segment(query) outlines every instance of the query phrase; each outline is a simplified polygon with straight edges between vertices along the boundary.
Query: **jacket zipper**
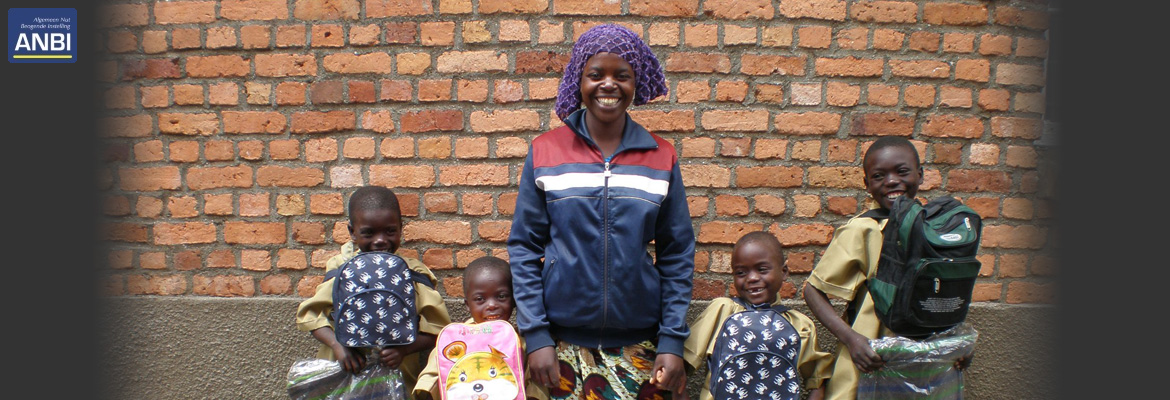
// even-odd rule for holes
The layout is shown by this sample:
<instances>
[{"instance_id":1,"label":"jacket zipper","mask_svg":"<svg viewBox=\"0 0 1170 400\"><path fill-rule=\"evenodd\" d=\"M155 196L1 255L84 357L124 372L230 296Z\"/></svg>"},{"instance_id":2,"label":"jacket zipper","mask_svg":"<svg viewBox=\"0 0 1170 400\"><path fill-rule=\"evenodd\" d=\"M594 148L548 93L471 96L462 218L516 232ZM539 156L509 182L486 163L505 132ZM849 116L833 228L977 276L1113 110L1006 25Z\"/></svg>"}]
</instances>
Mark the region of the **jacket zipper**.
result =
<instances>
[{"instance_id":1,"label":"jacket zipper","mask_svg":"<svg viewBox=\"0 0 1170 400\"><path fill-rule=\"evenodd\" d=\"M604 172L603 209L603 224L602 228L603 248L603 318L601 326L602 333L607 325L608 315L608 303L609 297L608 293L609 283L608 273L610 266L610 259L608 252L609 237L608 232L609 220L608 207L609 198L608 191L611 174L610 165L611 156L604 159ZM598 341L598 348L601 349L604 338L599 336Z\"/></svg>"}]
</instances>

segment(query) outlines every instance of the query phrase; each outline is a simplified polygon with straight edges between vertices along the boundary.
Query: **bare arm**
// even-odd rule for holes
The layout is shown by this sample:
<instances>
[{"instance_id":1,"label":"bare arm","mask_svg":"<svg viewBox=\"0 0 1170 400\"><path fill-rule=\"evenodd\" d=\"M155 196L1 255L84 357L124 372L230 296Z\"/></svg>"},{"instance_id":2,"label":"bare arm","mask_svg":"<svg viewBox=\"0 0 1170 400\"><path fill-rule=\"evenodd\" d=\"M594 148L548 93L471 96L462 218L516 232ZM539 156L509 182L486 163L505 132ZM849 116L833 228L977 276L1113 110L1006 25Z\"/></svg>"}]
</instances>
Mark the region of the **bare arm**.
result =
<instances>
[{"instance_id":1,"label":"bare arm","mask_svg":"<svg viewBox=\"0 0 1170 400\"><path fill-rule=\"evenodd\" d=\"M335 357L340 364L347 372L356 373L362 370L364 366L364 359L360 355L346 347L336 340L335 331L330 327L326 326L310 331L314 338L332 349Z\"/></svg>"},{"instance_id":2,"label":"bare arm","mask_svg":"<svg viewBox=\"0 0 1170 400\"><path fill-rule=\"evenodd\" d=\"M830 303L827 295L811 285L805 283L803 290L803 294L806 304L817 319L837 338L839 342L847 348L854 364L861 372L870 372L881 367L884 363L868 343L869 339L852 329L837 313Z\"/></svg>"}]
</instances>

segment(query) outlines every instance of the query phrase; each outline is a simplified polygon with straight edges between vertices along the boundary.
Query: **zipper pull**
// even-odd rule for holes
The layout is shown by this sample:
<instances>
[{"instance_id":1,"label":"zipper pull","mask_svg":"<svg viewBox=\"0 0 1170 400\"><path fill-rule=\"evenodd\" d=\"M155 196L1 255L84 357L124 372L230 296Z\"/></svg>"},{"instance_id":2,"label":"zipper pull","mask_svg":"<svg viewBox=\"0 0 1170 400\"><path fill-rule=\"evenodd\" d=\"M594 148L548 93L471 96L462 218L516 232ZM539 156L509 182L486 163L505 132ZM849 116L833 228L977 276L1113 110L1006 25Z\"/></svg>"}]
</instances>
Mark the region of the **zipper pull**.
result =
<instances>
[{"instance_id":1,"label":"zipper pull","mask_svg":"<svg viewBox=\"0 0 1170 400\"><path fill-rule=\"evenodd\" d=\"M605 168L604 173L604 177L608 178L609 177L611 176L610 166L610 162L606 160L604 167Z\"/></svg>"},{"instance_id":2,"label":"zipper pull","mask_svg":"<svg viewBox=\"0 0 1170 400\"><path fill-rule=\"evenodd\" d=\"M964 223L965 223L967 229L970 230L972 229L969 219L969 217L965 217L964 219Z\"/></svg>"},{"instance_id":3,"label":"zipper pull","mask_svg":"<svg viewBox=\"0 0 1170 400\"><path fill-rule=\"evenodd\" d=\"M934 290L936 294L939 292L940 288L940 281L938 277L934 278Z\"/></svg>"}]
</instances>

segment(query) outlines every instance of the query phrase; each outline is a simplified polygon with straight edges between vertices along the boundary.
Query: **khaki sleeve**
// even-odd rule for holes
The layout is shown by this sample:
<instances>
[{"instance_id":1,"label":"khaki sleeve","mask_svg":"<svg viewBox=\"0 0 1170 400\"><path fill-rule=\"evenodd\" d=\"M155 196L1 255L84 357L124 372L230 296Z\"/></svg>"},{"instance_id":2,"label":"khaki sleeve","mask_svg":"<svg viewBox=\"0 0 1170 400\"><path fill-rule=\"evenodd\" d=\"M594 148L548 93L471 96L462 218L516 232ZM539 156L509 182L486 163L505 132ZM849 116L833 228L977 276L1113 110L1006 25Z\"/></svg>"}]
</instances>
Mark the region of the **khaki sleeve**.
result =
<instances>
[{"instance_id":1,"label":"khaki sleeve","mask_svg":"<svg viewBox=\"0 0 1170 400\"><path fill-rule=\"evenodd\" d=\"M807 280L809 284L827 294L846 300L851 300L859 288L868 278L871 265L875 264L880 254L881 240L881 229L877 221L866 217L855 217L845 225L837 229L832 240Z\"/></svg>"},{"instance_id":2,"label":"khaki sleeve","mask_svg":"<svg viewBox=\"0 0 1170 400\"><path fill-rule=\"evenodd\" d=\"M416 308L420 317L418 332L437 336L442 329L451 322L449 314L442 297L436 289L416 282L415 286L416 292ZM411 269L424 275L437 287L439 281L432 272L420 261L413 259L406 259Z\"/></svg>"},{"instance_id":3,"label":"khaki sleeve","mask_svg":"<svg viewBox=\"0 0 1170 400\"><path fill-rule=\"evenodd\" d=\"M714 339L724 320L734 311L730 306L735 303L726 298L716 298L707 307L690 325L690 334L684 344L684 360L690 368L696 369L705 364L714 344Z\"/></svg>"},{"instance_id":4,"label":"khaki sleeve","mask_svg":"<svg viewBox=\"0 0 1170 400\"><path fill-rule=\"evenodd\" d=\"M817 340L816 327L810 318L799 312L791 310L784 315L798 332L801 339L801 348L797 363L797 368L804 382L804 387L809 390L821 387L826 379L831 375L832 370L833 358L830 353L820 350Z\"/></svg>"},{"instance_id":5,"label":"khaki sleeve","mask_svg":"<svg viewBox=\"0 0 1170 400\"><path fill-rule=\"evenodd\" d=\"M299 330L309 332L322 327L333 326L328 316L332 309L332 295L334 280L328 279L317 285L315 295L299 303L296 315L296 325ZM327 260L325 271L327 272L337 268L353 256L352 243L347 243L348 247L343 246L341 252Z\"/></svg>"},{"instance_id":6,"label":"khaki sleeve","mask_svg":"<svg viewBox=\"0 0 1170 400\"><path fill-rule=\"evenodd\" d=\"M437 355L439 350L437 347L432 349L425 367L420 372L413 391L415 397L422 392L429 392L432 399L437 400L442 398L438 386L438 374Z\"/></svg>"}]
</instances>

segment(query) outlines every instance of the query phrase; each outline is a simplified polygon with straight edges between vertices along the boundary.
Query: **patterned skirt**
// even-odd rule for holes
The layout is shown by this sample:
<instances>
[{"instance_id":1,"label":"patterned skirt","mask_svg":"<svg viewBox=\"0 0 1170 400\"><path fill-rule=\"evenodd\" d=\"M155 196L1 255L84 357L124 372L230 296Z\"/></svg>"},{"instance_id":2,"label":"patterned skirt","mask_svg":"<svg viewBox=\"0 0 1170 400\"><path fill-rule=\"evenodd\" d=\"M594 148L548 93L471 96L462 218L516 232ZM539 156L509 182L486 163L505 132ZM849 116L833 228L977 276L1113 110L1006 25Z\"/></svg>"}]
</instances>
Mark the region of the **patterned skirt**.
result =
<instances>
[{"instance_id":1,"label":"patterned skirt","mask_svg":"<svg viewBox=\"0 0 1170 400\"><path fill-rule=\"evenodd\" d=\"M557 344L557 355L561 378L559 387L550 389L550 397L554 399L652 399L663 400L672 398L670 392L660 390L649 382L650 375L656 355L656 346L649 341L623 347L607 348L586 348L562 341Z\"/></svg>"}]
</instances>

